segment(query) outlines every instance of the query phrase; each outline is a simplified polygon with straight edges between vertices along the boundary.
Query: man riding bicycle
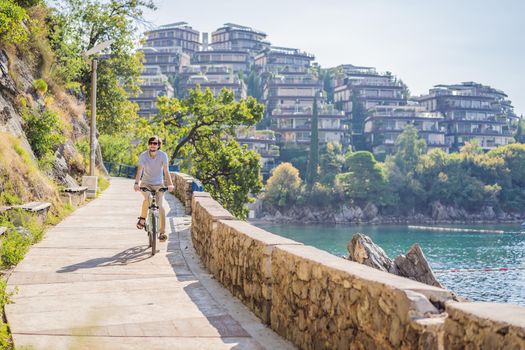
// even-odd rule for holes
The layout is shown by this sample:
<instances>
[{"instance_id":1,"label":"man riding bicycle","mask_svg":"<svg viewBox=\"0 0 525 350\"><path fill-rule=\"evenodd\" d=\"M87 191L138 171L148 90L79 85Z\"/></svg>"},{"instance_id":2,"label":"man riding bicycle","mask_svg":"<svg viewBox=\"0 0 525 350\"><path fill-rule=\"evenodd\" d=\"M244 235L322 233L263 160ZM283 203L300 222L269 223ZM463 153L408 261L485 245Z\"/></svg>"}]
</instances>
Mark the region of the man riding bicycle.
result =
<instances>
[{"instance_id":1,"label":"man riding bicycle","mask_svg":"<svg viewBox=\"0 0 525 350\"><path fill-rule=\"evenodd\" d=\"M173 191L174 187L168 169L168 157L166 153L160 150L161 146L161 139L157 136L152 136L148 141L148 150L141 153L139 157L139 162L135 179L134 189L136 192L140 191L140 187L144 187L156 191L156 200L159 206L160 218L160 225L159 240L162 242L167 239L165 232L165 211L162 205L163 199L163 193L157 190L164 186L164 180L168 185L168 191ZM136 225L138 229L144 229L145 221L149 205L149 196L147 192L142 192L144 198L139 219Z\"/></svg>"}]
</instances>

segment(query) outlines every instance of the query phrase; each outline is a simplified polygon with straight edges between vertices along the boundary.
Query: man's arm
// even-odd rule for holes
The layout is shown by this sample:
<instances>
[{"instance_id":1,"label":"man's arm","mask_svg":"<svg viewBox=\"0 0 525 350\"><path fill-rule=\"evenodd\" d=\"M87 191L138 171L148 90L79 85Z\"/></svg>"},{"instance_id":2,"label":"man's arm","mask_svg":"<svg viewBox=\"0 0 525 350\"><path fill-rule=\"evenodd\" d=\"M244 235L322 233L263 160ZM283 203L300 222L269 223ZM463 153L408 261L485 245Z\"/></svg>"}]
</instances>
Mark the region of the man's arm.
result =
<instances>
[{"instance_id":1,"label":"man's arm","mask_svg":"<svg viewBox=\"0 0 525 350\"><path fill-rule=\"evenodd\" d=\"M173 193L174 187L171 176L170 176L168 168L168 165L165 163L163 166L164 173L164 177L167 185L168 185L168 191Z\"/></svg>"},{"instance_id":2,"label":"man's arm","mask_svg":"<svg viewBox=\"0 0 525 350\"><path fill-rule=\"evenodd\" d=\"M140 179L142 174L143 168L143 166L139 165L137 166L137 170L135 178L134 189L136 192L140 191Z\"/></svg>"}]
</instances>

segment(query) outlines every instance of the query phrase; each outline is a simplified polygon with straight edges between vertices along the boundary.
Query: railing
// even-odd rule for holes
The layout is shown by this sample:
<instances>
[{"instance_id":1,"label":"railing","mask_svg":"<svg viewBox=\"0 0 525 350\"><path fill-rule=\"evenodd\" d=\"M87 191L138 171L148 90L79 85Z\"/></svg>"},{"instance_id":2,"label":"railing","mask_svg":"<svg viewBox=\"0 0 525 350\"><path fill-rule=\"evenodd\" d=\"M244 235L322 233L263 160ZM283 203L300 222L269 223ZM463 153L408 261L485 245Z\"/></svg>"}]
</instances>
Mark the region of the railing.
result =
<instances>
[{"instance_id":1,"label":"railing","mask_svg":"<svg viewBox=\"0 0 525 350\"><path fill-rule=\"evenodd\" d=\"M104 165L106 169L111 176L122 177L130 178L134 178L136 174L137 168L137 166L133 166L113 163L114 162L104 162Z\"/></svg>"}]
</instances>

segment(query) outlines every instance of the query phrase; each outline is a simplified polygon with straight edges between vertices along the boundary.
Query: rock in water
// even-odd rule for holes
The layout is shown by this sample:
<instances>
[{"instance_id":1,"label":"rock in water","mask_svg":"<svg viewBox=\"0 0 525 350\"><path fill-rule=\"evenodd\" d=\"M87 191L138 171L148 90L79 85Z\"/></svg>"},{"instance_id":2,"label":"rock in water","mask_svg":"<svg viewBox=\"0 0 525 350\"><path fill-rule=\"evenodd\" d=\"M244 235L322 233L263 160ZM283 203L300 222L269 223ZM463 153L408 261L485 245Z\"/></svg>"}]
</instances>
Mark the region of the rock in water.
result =
<instances>
[{"instance_id":1,"label":"rock in water","mask_svg":"<svg viewBox=\"0 0 525 350\"><path fill-rule=\"evenodd\" d=\"M354 261L386 272L391 272L394 265L392 261L385 253L382 248L377 245L367 236L363 234L358 233L354 235L349 243L347 248L349 252L348 260Z\"/></svg>"},{"instance_id":2,"label":"rock in water","mask_svg":"<svg viewBox=\"0 0 525 350\"><path fill-rule=\"evenodd\" d=\"M437 280L431 268L428 263L424 254L420 247L417 243L410 248L406 255L400 255L392 261L385 253L382 248L375 244L368 236L358 233L353 236L347 247L349 252L348 260L354 261L380 270L411 279L430 285L444 288Z\"/></svg>"},{"instance_id":3,"label":"rock in water","mask_svg":"<svg viewBox=\"0 0 525 350\"><path fill-rule=\"evenodd\" d=\"M412 279L430 285L442 288L444 288L437 280L424 254L419 245L416 242L409 250L406 255L400 255L394 259L394 263L398 275Z\"/></svg>"}]
</instances>

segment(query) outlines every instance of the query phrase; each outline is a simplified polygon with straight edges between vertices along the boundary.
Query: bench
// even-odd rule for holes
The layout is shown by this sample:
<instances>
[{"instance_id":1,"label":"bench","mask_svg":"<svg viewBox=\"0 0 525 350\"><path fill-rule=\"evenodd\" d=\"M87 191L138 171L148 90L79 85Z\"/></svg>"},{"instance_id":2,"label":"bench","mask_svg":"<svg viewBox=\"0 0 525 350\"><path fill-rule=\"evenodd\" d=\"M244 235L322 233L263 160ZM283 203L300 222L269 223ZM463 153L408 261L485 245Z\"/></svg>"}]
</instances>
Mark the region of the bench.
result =
<instances>
[{"instance_id":1,"label":"bench","mask_svg":"<svg viewBox=\"0 0 525 350\"><path fill-rule=\"evenodd\" d=\"M84 203L86 199L88 187L86 186L80 186L67 188L61 191L60 196L63 202L67 203L73 207L78 207Z\"/></svg>"},{"instance_id":2,"label":"bench","mask_svg":"<svg viewBox=\"0 0 525 350\"><path fill-rule=\"evenodd\" d=\"M12 209L20 209L24 211L28 212L35 216L40 223L44 223L48 212L51 206L51 203L45 202L30 202L22 205L13 206ZM14 213L10 214L10 215L14 224L18 226L22 226L22 220L21 216ZM12 211L15 212L17 211Z\"/></svg>"}]
</instances>

